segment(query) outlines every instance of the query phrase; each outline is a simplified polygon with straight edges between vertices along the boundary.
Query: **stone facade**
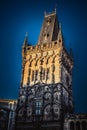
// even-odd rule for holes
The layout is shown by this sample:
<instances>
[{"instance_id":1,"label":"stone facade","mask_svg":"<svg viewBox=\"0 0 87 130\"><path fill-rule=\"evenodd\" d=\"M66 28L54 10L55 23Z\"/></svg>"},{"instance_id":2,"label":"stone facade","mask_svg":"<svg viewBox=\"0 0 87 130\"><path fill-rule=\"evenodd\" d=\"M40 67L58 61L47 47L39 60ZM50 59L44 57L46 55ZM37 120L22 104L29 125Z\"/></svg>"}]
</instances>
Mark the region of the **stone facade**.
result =
<instances>
[{"instance_id":1,"label":"stone facade","mask_svg":"<svg viewBox=\"0 0 87 130\"><path fill-rule=\"evenodd\" d=\"M69 119L67 118L68 114L69 116L73 114L73 106L72 85L72 77L73 59L72 55L66 50L61 29L61 26L58 21L57 17L56 12L52 12L51 14L45 14L44 19L41 30L38 42L35 46L30 46L28 43L28 38L26 35L22 49L22 70L21 85L19 93L18 103L17 107L16 114L15 130L32 130L37 129L46 130L50 129L51 130L72 130L72 129L71 125L69 128Z\"/></svg>"},{"instance_id":2,"label":"stone facade","mask_svg":"<svg viewBox=\"0 0 87 130\"><path fill-rule=\"evenodd\" d=\"M75 114L68 114L65 116L64 125L64 130L87 130L87 114L83 114L81 113L77 114L73 113Z\"/></svg>"}]
</instances>

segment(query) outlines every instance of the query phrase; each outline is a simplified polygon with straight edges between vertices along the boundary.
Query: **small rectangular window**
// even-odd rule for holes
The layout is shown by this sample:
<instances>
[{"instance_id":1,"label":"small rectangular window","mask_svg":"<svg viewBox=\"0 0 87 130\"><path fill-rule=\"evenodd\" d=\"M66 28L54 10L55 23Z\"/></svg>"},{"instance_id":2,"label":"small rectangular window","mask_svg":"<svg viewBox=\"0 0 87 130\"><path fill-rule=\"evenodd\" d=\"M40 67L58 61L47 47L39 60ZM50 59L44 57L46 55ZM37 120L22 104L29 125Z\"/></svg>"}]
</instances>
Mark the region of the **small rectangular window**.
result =
<instances>
[{"instance_id":1,"label":"small rectangular window","mask_svg":"<svg viewBox=\"0 0 87 130\"><path fill-rule=\"evenodd\" d=\"M40 115L41 113L42 102L38 100L35 102L36 109L35 113L37 114L35 115Z\"/></svg>"}]
</instances>

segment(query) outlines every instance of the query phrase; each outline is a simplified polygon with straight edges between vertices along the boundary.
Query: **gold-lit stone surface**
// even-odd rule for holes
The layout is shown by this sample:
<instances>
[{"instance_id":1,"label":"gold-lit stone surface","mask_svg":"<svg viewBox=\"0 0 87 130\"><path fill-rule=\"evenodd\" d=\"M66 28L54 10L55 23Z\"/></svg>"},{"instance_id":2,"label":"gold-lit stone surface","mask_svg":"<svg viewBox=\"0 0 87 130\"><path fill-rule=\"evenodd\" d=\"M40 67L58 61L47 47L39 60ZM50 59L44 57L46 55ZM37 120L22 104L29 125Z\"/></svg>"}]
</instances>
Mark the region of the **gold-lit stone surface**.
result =
<instances>
[{"instance_id":1,"label":"gold-lit stone surface","mask_svg":"<svg viewBox=\"0 0 87 130\"><path fill-rule=\"evenodd\" d=\"M30 85L30 86L35 84L36 83L41 82L49 84L61 82L63 82L62 79L67 80L63 78L65 78L68 76L70 79L71 77L71 73L73 65L73 62L70 56L66 50L64 44L61 28L60 24L58 23L57 18L55 13L54 13L49 16L48 14L44 19L44 20L40 34L38 42L36 45L37 46L29 46L27 43L26 38L24 44L22 48L22 59L23 57L22 66L23 66L22 73L22 77L21 82L22 86ZM47 77L48 75L49 73L49 77Z\"/></svg>"},{"instance_id":2,"label":"gold-lit stone surface","mask_svg":"<svg viewBox=\"0 0 87 130\"><path fill-rule=\"evenodd\" d=\"M36 81L37 82L40 82L40 67L44 68L46 70L48 67L50 71L49 75L49 79L46 80L46 73L45 75L45 79L41 81L44 83L48 83L49 84L54 82L54 83L60 82L61 78L61 63L60 65L61 56L62 48L61 43L57 42L59 41L54 41L56 42L53 42L49 44L41 45L33 47L31 46L32 47L28 46L27 49L27 51L25 57L26 58L22 60L25 60L25 62L23 61L24 72L23 77L23 86L28 84L28 79L30 79L30 85L33 85L35 82L35 81L35 80L32 81L32 74L33 74L32 72L36 70L38 70L39 74L38 72L38 81ZM41 66L41 60L43 60L43 64ZM54 67L53 69L55 70L52 70L52 65ZM54 81L53 80L53 76L51 75L54 75ZM23 57L24 55L23 53L25 52L22 52ZM29 69L30 71L30 76L29 73Z\"/></svg>"}]
</instances>

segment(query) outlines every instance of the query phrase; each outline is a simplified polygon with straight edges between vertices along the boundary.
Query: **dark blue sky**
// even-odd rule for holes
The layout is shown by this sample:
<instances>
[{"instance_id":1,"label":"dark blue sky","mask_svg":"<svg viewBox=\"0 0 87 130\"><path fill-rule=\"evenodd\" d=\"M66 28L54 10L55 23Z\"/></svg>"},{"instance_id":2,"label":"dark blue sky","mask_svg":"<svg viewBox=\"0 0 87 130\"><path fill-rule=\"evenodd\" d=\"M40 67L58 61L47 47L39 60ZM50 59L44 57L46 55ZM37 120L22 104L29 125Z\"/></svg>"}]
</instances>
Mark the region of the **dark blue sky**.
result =
<instances>
[{"instance_id":1,"label":"dark blue sky","mask_svg":"<svg viewBox=\"0 0 87 130\"><path fill-rule=\"evenodd\" d=\"M65 41L65 42L68 49L71 44L73 50L74 60L73 81L73 93L75 105L75 111L78 112L87 112L87 5L86 0L42 0L7 0L2 0L4 1L0 1L0 98L11 98L15 99L17 98L20 84L21 74L21 60L22 62L21 52L23 41L24 41L25 33L28 32L29 36L29 42L33 44L37 43L44 16L44 12L46 9L48 13L55 10L54 9L56 5L57 7L58 20L62 23L62 29Z\"/></svg>"}]
</instances>

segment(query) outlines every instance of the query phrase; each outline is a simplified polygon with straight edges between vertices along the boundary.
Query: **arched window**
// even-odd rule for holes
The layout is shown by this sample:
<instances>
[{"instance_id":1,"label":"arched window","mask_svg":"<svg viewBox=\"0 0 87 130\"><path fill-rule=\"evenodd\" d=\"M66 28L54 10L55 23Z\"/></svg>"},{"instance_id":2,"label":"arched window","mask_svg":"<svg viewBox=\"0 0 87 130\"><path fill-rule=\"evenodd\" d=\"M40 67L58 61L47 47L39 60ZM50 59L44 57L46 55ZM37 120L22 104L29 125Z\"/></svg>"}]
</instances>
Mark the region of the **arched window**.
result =
<instances>
[{"instance_id":1,"label":"arched window","mask_svg":"<svg viewBox=\"0 0 87 130\"><path fill-rule=\"evenodd\" d=\"M83 121L82 124L82 130L87 130L87 125L85 121Z\"/></svg>"},{"instance_id":2,"label":"arched window","mask_svg":"<svg viewBox=\"0 0 87 130\"><path fill-rule=\"evenodd\" d=\"M74 122L70 122L70 130L74 130L75 129Z\"/></svg>"},{"instance_id":3,"label":"arched window","mask_svg":"<svg viewBox=\"0 0 87 130\"><path fill-rule=\"evenodd\" d=\"M32 65L32 61L34 60L32 60L29 65L30 68Z\"/></svg>"},{"instance_id":4,"label":"arched window","mask_svg":"<svg viewBox=\"0 0 87 130\"><path fill-rule=\"evenodd\" d=\"M76 130L80 130L80 122L76 122Z\"/></svg>"}]
</instances>

